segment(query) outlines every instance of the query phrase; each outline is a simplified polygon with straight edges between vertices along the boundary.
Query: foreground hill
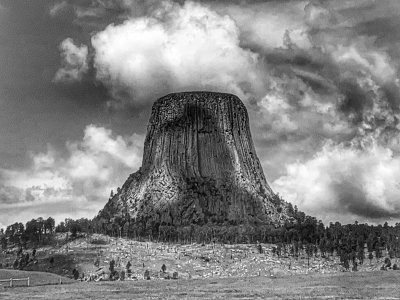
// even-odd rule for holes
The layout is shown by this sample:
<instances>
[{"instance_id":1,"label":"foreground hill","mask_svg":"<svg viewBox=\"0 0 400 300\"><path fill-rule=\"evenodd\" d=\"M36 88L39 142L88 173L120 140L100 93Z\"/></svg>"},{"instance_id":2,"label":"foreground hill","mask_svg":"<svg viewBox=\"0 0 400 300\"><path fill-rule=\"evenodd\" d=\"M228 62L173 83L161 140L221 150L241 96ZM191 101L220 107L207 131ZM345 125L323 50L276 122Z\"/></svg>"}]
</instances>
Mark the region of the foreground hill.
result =
<instances>
[{"instance_id":1,"label":"foreground hill","mask_svg":"<svg viewBox=\"0 0 400 300\"><path fill-rule=\"evenodd\" d=\"M59 247L48 247L38 248L36 252L36 263L29 263L24 269L34 271L41 271L50 272L65 276L72 276L72 270L75 269L86 276L99 272L108 272L110 261L115 260L115 270L120 271L125 270L128 262L130 262L133 275L142 281L145 270L149 270L152 279L157 279L166 275L160 273L161 266L165 264L167 273L178 272L180 279L245 277L264 276L270 276L279 277L287 275L319 273L335 273L345 271L336 255L323 258L319 254L308 257L303 251L298 258L285 255L278 256L274 251L275 245L271 244L206 244L188 244L184 245L134 241L122 238L112 238L103 235L95 234L89 237L82 237L66 243ZM372 271L379 270L384 261L384 257L378 260L374 258L370 260L366 259L363 264L358 266L358 271ZM9 254L1 254L0 263L5 267L11 268L16 257L16 252ZM398 264L398 259L394 258L391 265ZM98 264L94 265L97 259Z\"/></svg>"}]
</instances>

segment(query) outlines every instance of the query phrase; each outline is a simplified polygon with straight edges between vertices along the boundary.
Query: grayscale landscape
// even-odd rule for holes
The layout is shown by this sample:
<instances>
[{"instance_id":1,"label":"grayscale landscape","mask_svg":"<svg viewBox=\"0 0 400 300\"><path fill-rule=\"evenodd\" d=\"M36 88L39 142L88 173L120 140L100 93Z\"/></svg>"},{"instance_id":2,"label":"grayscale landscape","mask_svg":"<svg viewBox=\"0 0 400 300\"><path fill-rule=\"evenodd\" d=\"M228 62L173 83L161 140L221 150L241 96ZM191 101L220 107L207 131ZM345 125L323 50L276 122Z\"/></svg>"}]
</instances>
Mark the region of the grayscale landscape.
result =
<instances>
[{"instance_id":1,"label":"grayscale landscape","mask_svg":"<svg viewBox=\"0 0 400 300\"><path fill-rule=\"evenodd\" d=\"M0 0L0 251L0 299L334 299L400 299L398 284L400 277L400 64L400 2L393 0L264 0L162 0L37 0Z\"/></svg>"}]
</instances>

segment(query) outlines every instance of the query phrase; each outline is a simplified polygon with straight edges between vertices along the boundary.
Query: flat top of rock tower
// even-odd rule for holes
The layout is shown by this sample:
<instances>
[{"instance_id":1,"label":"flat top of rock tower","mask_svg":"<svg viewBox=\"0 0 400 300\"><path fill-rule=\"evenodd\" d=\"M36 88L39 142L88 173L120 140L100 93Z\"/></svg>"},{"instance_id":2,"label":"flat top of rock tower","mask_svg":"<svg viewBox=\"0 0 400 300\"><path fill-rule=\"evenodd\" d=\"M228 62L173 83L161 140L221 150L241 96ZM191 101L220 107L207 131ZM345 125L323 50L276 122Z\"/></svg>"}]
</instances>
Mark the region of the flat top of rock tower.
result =
<instances>
[{"instance_id":1,"label":"flat top of rock tower","mask_svg":"<svg viewBox=\"0 0 400 300\"><path fill-rule=\"evenodd\" d=\"M171 93L160 98L154 102L153 107L162 106L170 102L181 102L183 98L188 101L198 100L207 101L207 100L212 101L230 101L237 105L243 107L245 110L245 107L243 103L236 95L228 93L217 92L203 91L189 91L185 92Z\"/></svg>"}]
</instances>

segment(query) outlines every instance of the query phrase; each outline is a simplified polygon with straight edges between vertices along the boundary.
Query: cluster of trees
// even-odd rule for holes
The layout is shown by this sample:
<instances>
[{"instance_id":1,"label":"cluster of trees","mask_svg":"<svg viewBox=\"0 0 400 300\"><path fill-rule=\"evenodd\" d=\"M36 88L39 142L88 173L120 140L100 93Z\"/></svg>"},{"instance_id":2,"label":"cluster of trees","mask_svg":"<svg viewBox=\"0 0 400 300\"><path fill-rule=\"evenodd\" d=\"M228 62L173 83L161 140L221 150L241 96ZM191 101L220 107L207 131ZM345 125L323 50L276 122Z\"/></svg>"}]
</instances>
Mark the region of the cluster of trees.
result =
<instances>
[{"instance_id":1,"label":"cluster of trees","mask_svg":"<svg viewBox=\"0 0 400 300\"><path fill-rule=\"evenodd\" d=\"M2 228L0 232L0 237L1 245L2 249L7 249L8 244L12 244L22 246L26 248L28 243L30 243L34 245L41 244L48 242L53 234L55 229L55 220L50 217L45 219L41 218L33 219L25 224L18 222L8 226L5 231Z\"/></svg>"},{"instance_id":2,"label":"cluster of trees","mask_svg":"<svg viewBox=\"0 0 400 300\"><path fill-rule=\"evenodd\" d=\"M90 234L92 231L92 220L85 218L74 220L70 218L68 218L64 220L66 221L62 221L55 227L55 232L65 233L66 232L70 232L72 236L72 237L76 237L78 233L85 233Z\"/></svg>"},{"instance_id":3,"label":"cluster of trees","mask_svg":"<svg viewBox=\"0 0 400 300\"><path fill-rule=\"evenodd\" d=\"M27 252L23 252L22 248L19 248L18 253L17 251L17 256L12 265L13 269L17 269L22 270L31 263L35 263L37 264L38 262L36 258L36 251L35 247L32 251L31 255Z\"/></svg>"},{"instance_id":4,"label":"cluster of trees","mask_svg":"<svg viewBox=\"0 0 400 300\"><path fill-rule=\"evenodd\" d=\"M4 229L0 229L0 246L2 250L6 250L9 246L13 247L15 246L22 248L35 247L53 242L54 233L71 233L71 237L75 238L79 232L89 234L99 231L92 231L94 221L89 219L83 218L75 220L68 218L56 225L55 224L55 220L51 217L45 219L41 217L29 221L25 224L18 222L8 226Z\"/></svg>"}]
</instances>

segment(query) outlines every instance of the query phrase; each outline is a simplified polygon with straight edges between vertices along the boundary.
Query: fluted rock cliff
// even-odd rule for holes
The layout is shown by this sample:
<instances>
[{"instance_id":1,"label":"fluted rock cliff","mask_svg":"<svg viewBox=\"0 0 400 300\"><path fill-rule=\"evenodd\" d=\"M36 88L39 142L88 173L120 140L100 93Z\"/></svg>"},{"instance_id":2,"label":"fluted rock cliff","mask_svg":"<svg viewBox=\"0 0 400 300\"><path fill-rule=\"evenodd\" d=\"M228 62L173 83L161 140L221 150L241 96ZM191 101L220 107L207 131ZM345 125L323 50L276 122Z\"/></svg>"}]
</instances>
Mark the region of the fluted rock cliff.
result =
<instances>
[{"instance_id":1,"label":"fluted rock cliff","mask_svg":"<svg viewBox=\"0 0 400 300\"><path fill-rule=\"evenodd\" d=\"M238 97L229 94L206 92L186 92L167 95L156 101L153 106L145 141L142 166L136 173L131 174L118 193L111 198L99 215L105 218L126 217L143 228L157 228L161 226L184 226L193 224L202 225L209 224L226 225L249 224L253 225L281 223L286 217L284 206L268 185L254 147L250 132L248 116L245 106Z\"/></svg>"}]
</instances>

